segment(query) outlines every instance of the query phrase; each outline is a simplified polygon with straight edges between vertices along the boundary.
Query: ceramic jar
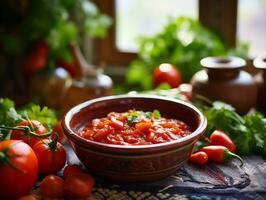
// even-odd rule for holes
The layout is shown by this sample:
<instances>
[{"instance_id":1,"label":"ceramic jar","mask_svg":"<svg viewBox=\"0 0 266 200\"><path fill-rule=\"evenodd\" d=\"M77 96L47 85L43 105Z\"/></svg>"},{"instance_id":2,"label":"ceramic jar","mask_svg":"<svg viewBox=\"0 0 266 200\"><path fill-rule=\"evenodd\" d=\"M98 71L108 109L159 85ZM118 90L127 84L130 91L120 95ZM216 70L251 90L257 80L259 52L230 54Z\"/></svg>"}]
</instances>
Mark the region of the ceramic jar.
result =
<instances>
[{"instance_id":1,"label":"ceramic jar","mask_svg":"<svg viewBox=\"0 0 266 200\"><path fill-rule=\"evenodd\" d=\"M238 113L243 114L247 113L251 108L255 107L256 103L257 93L257 87L251 75L245 71L243 69L246 64L245 60L241 58L237 57L206 57L201 60L200 63L204 69L195 74L192 78L191 82L193 89L193 99L197 98L197 96L202 96L212 101L216 101L217 100L225 102L232 105Z\"/></svg>"},{"instance_id":2,"label":"ceramic jar","mask_svg":"<svg viewBox=\"0 0 266 200\"><path fill-rule=\"evenodd\" d=\"M266 113L266 57L259 57L255 59L254 60L253 65L258 69L261 71L254 77L254 79L258 87L257 105L256 107L258 111L263 112L265 115Z\"/></svg>"}]
</instances>

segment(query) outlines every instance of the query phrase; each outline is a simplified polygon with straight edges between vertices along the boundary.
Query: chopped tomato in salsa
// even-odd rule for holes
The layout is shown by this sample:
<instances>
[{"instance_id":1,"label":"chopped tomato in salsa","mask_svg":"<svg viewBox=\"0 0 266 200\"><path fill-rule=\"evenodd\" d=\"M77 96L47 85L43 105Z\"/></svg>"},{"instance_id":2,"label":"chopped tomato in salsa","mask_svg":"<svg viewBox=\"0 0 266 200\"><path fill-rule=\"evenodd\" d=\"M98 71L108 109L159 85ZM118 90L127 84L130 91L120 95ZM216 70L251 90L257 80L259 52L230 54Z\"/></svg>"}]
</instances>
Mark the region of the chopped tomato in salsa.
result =
<instances>
[{"instance_id":1,"label":"chopped tomato in salsa","mask_svg":"<svg viewBox=\"0 0 266 200\"><path fill-rule=\"evenodd\" d=\"M191 129L187 124L182 121L175 119L168 119L161 116L159 111L155 110L152 112L146 112L133 110L129 110L129 111L121 113L113 112L109 113L106 117L94 119L85 126L85 128L80 131L80 135L85 138L89 140L105 143L111 144L126 145L145 145L162 143L175 140L188 135L191 133Z\"/></svg>"}]
</instances>

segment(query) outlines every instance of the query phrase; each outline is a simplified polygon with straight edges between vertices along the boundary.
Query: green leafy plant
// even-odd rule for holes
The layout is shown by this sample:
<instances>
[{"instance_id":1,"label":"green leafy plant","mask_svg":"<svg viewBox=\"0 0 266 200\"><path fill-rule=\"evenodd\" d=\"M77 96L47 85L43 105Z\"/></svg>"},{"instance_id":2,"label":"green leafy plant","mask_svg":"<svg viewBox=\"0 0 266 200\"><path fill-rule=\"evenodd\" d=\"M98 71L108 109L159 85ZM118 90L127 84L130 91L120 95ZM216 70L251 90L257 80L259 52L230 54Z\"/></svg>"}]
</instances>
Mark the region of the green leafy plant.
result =
<instances>
[{"instance_id":1,"label":"green leafy plant","mask_svg":"<svg viewBox=\"0 0 266 200\"><path fill-rule=\"evenodd\" d=\"M54 110L47 107L42 107L42 108L38 105L31 103L21 108L17 108L15 107L15 103L11 100L7 98L0 98L0 126L13 127L23 120L32 119L38 120L40 122L46 127L48 131L51 131L53 127L54 127L58 119L57 118L57 114ZM0 133L0 140L2 140L6 139L9 135L9 130L1 130Z\"/></svg>"},{"instance_id":2,"label":"green leafy plant","mask_svg":"<svg viewBox=\"0 0 266 200\"><path fill-rule=\"evenodd\" d=\"M6 3L5 11L3 15L7 14L6 18L10 20L12 14L18 17L17 22L10 26L10 24L6 24L0 34L0 40L3 46L5 53L13 55L17 55L22 54L32 49L33 46L40 40L44 41L47 43L49 50L49 57L48 55L49 63L59 57L69 61L70 57L68 46L71 42L80 42L80 36L86 34L92 37L104 37L107 29L111 24L111 19L106 15L101 13L93 2L86 0L55 0L51 1L41 0L27 0L19 3L17 1Z\"/></svg>"},{"instance_id":3,"label":"green leafy plant","mask_svg":"<svg viewBox=\"0 0 266 200\"><path fill-rule=\"evenodd\" d=\"M182 73L184 81L188 82L195 72L201 69L199 62L203 57L210 56L220 56L228 54L236 54L236 51L226 49L221 39L209 30L202 26L199 21L184 17L180 17L176 19L171 19L163 29L162 31L152 37L143 37L139 39L140 46L137 59L130 64L126 79L127 84L132 88L138 90L147 90L152 89L152 74L155 67L162 63L168 63L175 64ZM246 50L246 46L242 46L240 49L241 55L245 54Z\"/></svg>"}]
</instances>

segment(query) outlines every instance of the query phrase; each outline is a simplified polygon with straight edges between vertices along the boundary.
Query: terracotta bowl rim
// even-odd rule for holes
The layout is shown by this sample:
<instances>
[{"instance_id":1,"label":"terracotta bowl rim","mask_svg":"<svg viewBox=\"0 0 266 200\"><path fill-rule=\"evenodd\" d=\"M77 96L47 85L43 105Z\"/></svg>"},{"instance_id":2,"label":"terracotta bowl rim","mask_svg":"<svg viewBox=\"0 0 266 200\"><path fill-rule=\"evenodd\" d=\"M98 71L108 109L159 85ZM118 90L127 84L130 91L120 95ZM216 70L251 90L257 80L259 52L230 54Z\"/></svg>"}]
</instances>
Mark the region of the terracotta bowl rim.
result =
<instances>
[{"instance_id":1,"label":"terracotta bowl rim","mask_svg":"<svg viewBox=\"0 0 266 200\"><path fill-rule=\"evenodd\" d=\"M76 144L83 144L87 147L90 145L105 148L111 148L120 149L126 151L141 149L159 148L171 146L181 145L181 146L191 142L197 139L204 133L207 126L207 120L205 116L193 105L187 102L180 100L172 98L159 96L155 95L132 95L126 94L128 95L115 95L97 98L90 100L84 102L75 106L68 111L64 116L62 122L62 127L65 133L66 137ZM107 144L88 140L80 136L70 128L70 122L73 116L79 113L83 109L95 103L103 101L114 100L129 99L155 99L165 101L170 101L181 105L193 110L199 117L199 124L195 130L190 134L177 140L172 141L163 143L156 144L142 145L133 145L131 146L127 145L123 145Z\"/></svg>"}]
</instances>

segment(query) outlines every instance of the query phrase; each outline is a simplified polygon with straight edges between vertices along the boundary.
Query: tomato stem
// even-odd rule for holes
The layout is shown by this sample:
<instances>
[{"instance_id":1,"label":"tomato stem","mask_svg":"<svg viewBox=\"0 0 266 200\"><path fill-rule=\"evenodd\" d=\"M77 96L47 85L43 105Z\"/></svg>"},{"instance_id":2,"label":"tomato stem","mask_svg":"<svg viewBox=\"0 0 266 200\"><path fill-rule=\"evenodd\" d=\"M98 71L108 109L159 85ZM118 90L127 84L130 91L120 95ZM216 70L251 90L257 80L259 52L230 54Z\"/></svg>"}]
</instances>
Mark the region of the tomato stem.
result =
<instances>
[{"instance_id":1,"label":"tomato stem","mask_svg":"<svg viewBox=\"0 0 266 200\"><path fill-rule=\"evenodd\" d=\"M48 143L48 145L50 149L50 150L54 152L56 150L57 144L59 137L57 133L55 133L55 138L51 140L52 141Z\"/></svg>"},{"instance_id":2,"label":"tomato stem","mask_svg":"<svg viewBox=\"0 0 266 200\"><path fill-rule=\"evenodd\" d=\"M24 132L25 135L28 135L39 138L45 138L49 137L52 133L52 131L49 132L44 134L38 134L30 130L32 129L28 126L20 126L12 127L4 126L0 126L0 131L1 129L4 130L15 130Z\"/></svg>"},{"instance_id":3,"label":"tomato stem","mask_svg":"<svg viewBox=\"0 0 266 200\"><path fill-rule=\"evenodd\" d=\"M240 167L241 166L243 166L243 161L241 157L233 153L227 149L225 149L224 152L225 160L229 160L230 158L234 158L238 159L241 163Z\"/></svg>"}]
</instances>

